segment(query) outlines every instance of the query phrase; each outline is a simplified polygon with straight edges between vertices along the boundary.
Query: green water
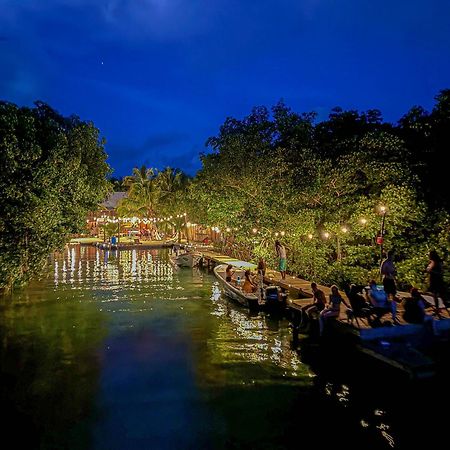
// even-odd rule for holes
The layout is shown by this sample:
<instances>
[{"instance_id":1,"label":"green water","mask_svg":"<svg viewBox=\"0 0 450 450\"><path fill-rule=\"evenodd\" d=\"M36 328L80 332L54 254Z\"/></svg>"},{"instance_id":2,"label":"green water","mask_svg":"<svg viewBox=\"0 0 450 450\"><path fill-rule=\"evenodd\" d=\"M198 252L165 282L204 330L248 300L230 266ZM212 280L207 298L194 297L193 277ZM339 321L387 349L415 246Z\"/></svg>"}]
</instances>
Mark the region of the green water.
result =
<instances>
[{"instance_id":1,"label":"green water","mask_svg":"<svg viewBox=\"0 0 450 450\"><path fill-rule=\"evenodd\" d=\"M222 298L213 275L194 269L173 269L166 251L140 251L104 252L93 247L74 246L52 259L53 269L47 278L4 300L0 311L1 403L6 416L2 421L4 440L11 438L15 448L68 449L250 449L314 448L306 442L360 447L371 444L371 448L388 448L396 445L396 436L385 411L372 401L362 407L360 393L340 382L334 383L317 376L300 359L301 354L291 349L288 322L282 318L259 314L253 315ZM352 434L351 442L346 439L347 432Z\"/></svg>"}]
</instances>

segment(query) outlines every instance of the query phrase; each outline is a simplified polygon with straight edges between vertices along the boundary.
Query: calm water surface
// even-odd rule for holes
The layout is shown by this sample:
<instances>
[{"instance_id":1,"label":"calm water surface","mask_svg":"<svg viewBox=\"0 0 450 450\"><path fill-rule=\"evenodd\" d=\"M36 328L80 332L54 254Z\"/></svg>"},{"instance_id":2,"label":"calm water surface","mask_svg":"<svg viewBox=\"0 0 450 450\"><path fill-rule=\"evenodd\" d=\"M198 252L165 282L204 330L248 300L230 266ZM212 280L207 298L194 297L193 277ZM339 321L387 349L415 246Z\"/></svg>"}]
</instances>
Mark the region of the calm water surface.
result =
<instances>
[{"instance_id":1,"label":"calm water surface","mask_svg":"<svg viewBox=\"0 0 450 450\"><path fill-rule=\"evenodd\" d=\"M325 375L304 363L308 350L292 351L288 321L263 314L252 315L223 298L212 275L195 269L173 269L165 250L104 252L93 247L74 246L52 259L53 270L49 277L4 300L0 314L0 399L4 413L2 423L4 441L11 438L15 448L68 449L256 449L313 448L332 445L347 448L408 448L412 437L422 439L420 428L432 415L421 410L411 398L410 387L399 386L382 396L371 381L353 384L341 377Z\"/></svg>"}]
</instances>

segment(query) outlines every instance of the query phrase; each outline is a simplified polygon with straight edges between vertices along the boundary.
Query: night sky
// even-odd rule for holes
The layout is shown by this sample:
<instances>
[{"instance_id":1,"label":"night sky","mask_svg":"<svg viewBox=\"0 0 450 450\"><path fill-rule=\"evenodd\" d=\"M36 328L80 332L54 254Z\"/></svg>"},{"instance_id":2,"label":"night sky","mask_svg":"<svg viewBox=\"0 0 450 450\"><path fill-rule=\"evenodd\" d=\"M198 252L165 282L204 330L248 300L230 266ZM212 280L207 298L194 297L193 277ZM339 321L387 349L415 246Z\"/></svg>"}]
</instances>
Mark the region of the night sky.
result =
<instances>
[{"instance_id":1,"label":"night sky","mask_svg":"<svg viewBox=\"0 0 450 450\"><path fill-rule=\"evenodd\" d=\"M446 0L82 0L0 0L0 98L22 105L30 105L38 99L48 103L64 115L75 113L83 119L93 121L107 141L106 149L116 177L129 174L133 166L178 167L193 175L200 166L199 155L207 138L215 134L227 116L243 117L256 105L270 106L282 99L297 112L316 111L323 120L334 106L358 109L379 108L387 120L395 121L412 106L418 104L430 109L439 90L450 87L450 2Z\"/></svg>"}]
</instances>

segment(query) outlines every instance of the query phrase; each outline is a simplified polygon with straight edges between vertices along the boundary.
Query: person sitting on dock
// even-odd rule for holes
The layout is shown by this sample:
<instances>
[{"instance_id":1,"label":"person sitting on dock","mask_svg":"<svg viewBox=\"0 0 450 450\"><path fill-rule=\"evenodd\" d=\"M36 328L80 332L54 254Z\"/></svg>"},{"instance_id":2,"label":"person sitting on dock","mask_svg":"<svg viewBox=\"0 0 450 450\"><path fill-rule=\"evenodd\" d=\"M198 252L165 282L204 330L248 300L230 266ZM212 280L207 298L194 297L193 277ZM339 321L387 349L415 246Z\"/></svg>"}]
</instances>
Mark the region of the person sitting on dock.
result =
<instances>
[{"instance_id":1,"label":"person sitting on dock","mask_svg":"<svg viewBox=\"0 0 450 450\"><path fill-rule=\"evenodd\" d=\"M373 307L373 311L376 315L378 320L386 313L391 312L393 322L397 325L398 321L396 317L397 309L397 305L395 301L389 299L386 293L383 289L379 289L375 280L371 280L367 294L368 299L370 303Z\"/></svg>"},{"instance_id":2,"label":"person sitting on dock","mask_svg":"<svg viewBox=\"0 0 450 450\"><path fill-rule=\"evenodd\" d=\"M421 324L428 318L432 320L432 317L427 315L425 311L426 303L422 296L417 288L413 287L410 291L411 297L405 298L403 301L403 306L404 310L403 315L403 319L407 322L417 324Z\"/></svg>"},{"instance_id":3,"label":"person sitting on dock","mask_svg":"<svg viewBox=\"0 0 450 450\"><path fill-rule=\"evenodd\" d=\"M226 271L226 282L227 282L231 283L232 279L232 277L235 272L233 269L233 267L231 264L227 266Z\"/></svg>"},{"instance_id":4,"label":"person sitting on dock","mask_svg":"<svg viewBox=\"0 0 450 450\"><path fill-rule=\"evenodd\" d=\"M313 299L314 297L313 303L306 305L301 308L301 321L299 326L302 327L306 324L309 318L314 314L318 314L325 308L326 304L326 298L324 292L318 288L316 283L314 281L311 285L311 289L313 293Z\"/></svg>"},{"instance_id":5,"label":"person sitting on dock","mask_svg":"<svg viewBox=\"0 0 450 450\"><path fill-rule=\"evenodd\" d=\"M330 318L335 318L339 317L340 311L340 306L342 302L348 309L351 309L349 304L345 300L340 293L337 286L333 285L331 288L331 293L329 297L329 302L327 307L320 312L319 319L319 331L322 336L326 320Z\"/></svg>"},{"instance_id":6,"label":"person sitting on dock","mask_svg":"<svg viewBox=\"0 0 450 450\"><path fill-rule=\"evenodd\" d=\"M257 287L257 286L253 281L251 278L251 274L250 270L246 270L245 273L245 280L242 289L245 293L252 293L256 291Z\"/></svg>"},{"instance_id":7,"label":"person sitting on dock","mask_svg":"<svg viewBox=\"0 0 450 450\"><path fill-rule=\"evenodd\" d=\"M347 311L349 321L355 319L358 324L358 318L369 318L372 306L369 304L361 293L364 286L353 284L349 285L347 284L344 288L344 290L350 303L351 309Z\"/></svg>"}]
</instances>

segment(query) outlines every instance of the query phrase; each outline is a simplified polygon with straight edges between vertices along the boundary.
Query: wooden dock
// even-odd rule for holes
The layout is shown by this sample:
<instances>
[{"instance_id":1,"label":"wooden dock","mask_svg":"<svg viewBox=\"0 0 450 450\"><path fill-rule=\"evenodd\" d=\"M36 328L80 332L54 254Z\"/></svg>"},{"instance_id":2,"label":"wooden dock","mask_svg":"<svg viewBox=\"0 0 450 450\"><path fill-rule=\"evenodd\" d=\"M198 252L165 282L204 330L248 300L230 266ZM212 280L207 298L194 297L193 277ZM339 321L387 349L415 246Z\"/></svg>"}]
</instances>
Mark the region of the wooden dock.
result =
<instances>
[{"instance_id":1,"label":"wooden dock","mask_svg":"<svg viewBox=\"0 0 450 450\"><path fill-rule=\"evenodd\" d=\"M351 334L357 337L362 341L369 341L379 339L406 338L410 336L417 336L425 332L425 325L409 324L402 319L402 305L398 302L397 309L397 320L400 324L393 326L382 326L374 328L369 325L367 319L359 318L350 322L344 308L341 308L341 313L335 324L340 334ZM313 293L311 287L311 282L289 275L283 280L280 273L272 269L266 269L265 283L281 286L289 291L288 306L290 310L293 327L294 341L298 338L298 327L302 307L312 303ZM231 264L237 267L256 269L256 265L209 250L201 252L210 267L216 264ZM443 308L439 311L443 320L433 320L433 329L434 333L443 335L450 332L450 316L447 309ZM331 292L330 287L318 285L328 299ZM409 293L398 292L400 298L408 297ZM349 302L345 294L341 291L344 298Z\"/></svg>"}]
</instances>

